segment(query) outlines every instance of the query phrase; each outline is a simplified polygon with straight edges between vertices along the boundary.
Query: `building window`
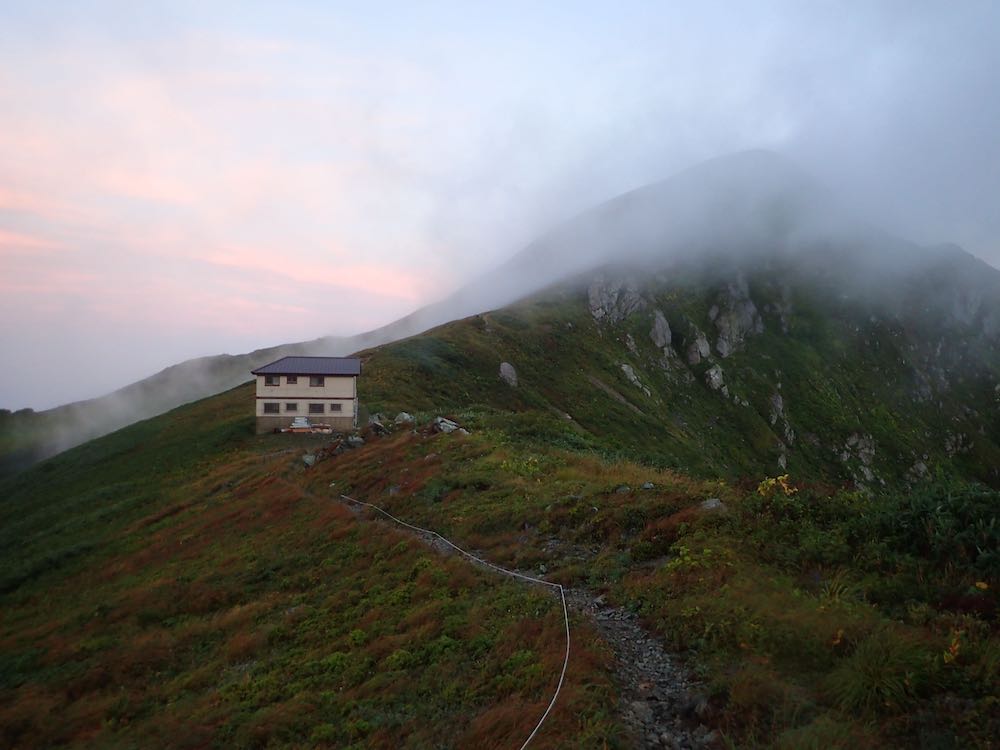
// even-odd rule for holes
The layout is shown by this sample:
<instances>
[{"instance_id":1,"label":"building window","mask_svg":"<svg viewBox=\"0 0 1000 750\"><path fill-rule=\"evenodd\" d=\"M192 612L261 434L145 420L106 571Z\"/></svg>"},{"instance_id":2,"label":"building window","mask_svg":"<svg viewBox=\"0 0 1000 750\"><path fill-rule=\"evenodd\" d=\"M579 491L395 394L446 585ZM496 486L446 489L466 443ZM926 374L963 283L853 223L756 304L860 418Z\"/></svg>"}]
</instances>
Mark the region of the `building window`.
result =
<instances>
[{"instance_id":1,"label":"building window","mask_svg":"<svg viewBox=\"0 0 1000 750\"><path fill-rule=\"evenodd\" d=\"M264 386L276 386L280 385L280 376L276 375L264 375Z\"/></svg>"},{"instance_id":2,"label":"building window","mask_svg":"<svg viewBox=\"0 0 1000 750\"><path fill-rule=\"evenodd\" d=\"M297 412L298 410L297 408L298 404L294 402L286 402L285 407L285 412Z\"/></svg>"},{"instance_id":3,"label":"building window","mask_svg":"<svg viewBox=\"0 0 1000 750\"><path fill-rule=\"evenodd\" d=\"M309 385L312 387L323 387L325 384L325 376L310 376L310 381Z\"/></svg>"},{"instance_id":4,"label":"building window","mask_svg":"<svg viewBox=\"0 0 1000 750\"><path fill-rule=\"evenodd\" d=\"M324 403L309 403L309 414L324 414Z\"/></svg>"},{"instance_id":5,"label":"building window","mask_svg":"<svg viewBox=\"0 0 1000 750\"><path fill-rule=\"evenodd\" d=\"M263 406L263 414L278 414L280 413L279 409L280 407L279 403L275 402L265 402Z\"/></svg>"},{"instance_id":6,"label":"building window","mask_svg":"<svg viewBox=\"0 0 1000 750\"><path fill-rule=\"evenodd\" d=\"M344 406L340 403L331 403L330 406L330 411L333 412L341 412L342 410L342 406Z\"/></svg>"},{"instance_id":7,"label":"building window","mask_svg":"<svg viewBox=\"0 0 1000 750\"><path fill-rule=\"evenodd\" d=\"M286 384L297 384L297 376L286 376Z\"/></svg>"}]
</instances>

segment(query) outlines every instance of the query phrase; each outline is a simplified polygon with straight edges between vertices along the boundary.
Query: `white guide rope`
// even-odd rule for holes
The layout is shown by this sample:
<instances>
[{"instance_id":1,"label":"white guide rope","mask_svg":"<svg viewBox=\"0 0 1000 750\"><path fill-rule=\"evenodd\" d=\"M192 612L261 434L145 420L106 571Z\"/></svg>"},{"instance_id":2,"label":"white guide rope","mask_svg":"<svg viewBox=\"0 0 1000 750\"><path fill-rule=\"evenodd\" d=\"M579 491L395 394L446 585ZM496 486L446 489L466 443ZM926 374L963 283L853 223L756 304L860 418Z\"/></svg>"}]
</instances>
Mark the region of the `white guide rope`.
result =
<instances>
[{"instance_id":1,"label":"white guide rope","mask_svg":"<svg viewBox=\"0 0 1000 750\"><path fill-rule=\"evenodd\" d=\"M400 519L378 506L340 494L342 499L373 509L400 525L422 534L433 536L452 548L464 556L502 574L535 583L558 589L560 595L564 616L566 643L564 660L556 689L545 711L524 743L520 746L520 750L524 750L536 735L554 706L562 688L569 660L570 650L570 633L568 613L563 586L559 584L547 581L503 568L468 552L441 535L434 531L415 526Z\"/></svg>"}]
</instances>

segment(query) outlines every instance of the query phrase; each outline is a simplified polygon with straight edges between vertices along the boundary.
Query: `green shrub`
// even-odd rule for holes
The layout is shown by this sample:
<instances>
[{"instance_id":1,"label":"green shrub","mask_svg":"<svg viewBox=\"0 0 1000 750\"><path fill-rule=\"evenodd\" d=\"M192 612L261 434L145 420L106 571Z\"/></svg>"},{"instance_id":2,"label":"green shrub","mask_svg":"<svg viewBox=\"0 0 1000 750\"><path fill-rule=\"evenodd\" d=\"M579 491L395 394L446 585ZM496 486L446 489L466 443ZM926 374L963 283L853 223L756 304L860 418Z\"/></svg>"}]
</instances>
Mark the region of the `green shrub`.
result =
<instances>
[{"instance_id":1,"label":"green shrub","mask_svg":"<svg viewBox=\"0 0 1000 750\"><path fill-rule=\"evenodd\" d=\"M867 535L893 552L929 560L942 567L949 564L972 570L980 577L995 580L1000 579L1000 522L997 518L997 509L1000 505L1000 492L982 486L951 484L932 484L916 488L908 494L897 494L878 504L871 516L858 519L858 523L867 526Z\"/></svg>"},{"instance_id":2,"label":"green shrub","mask_svg":"<svg viewBox=\"0 0 1000 750\"><path fill-rule=\"evenodd\" d=\"M929 679L930 665L926 654L916 645L908 642L896 633L878 630L860 642L852 655L843 661L828 677L828 689L835 702L843 711L871 714L898 712L909 705Z\"/></svg>"}]
</instances>

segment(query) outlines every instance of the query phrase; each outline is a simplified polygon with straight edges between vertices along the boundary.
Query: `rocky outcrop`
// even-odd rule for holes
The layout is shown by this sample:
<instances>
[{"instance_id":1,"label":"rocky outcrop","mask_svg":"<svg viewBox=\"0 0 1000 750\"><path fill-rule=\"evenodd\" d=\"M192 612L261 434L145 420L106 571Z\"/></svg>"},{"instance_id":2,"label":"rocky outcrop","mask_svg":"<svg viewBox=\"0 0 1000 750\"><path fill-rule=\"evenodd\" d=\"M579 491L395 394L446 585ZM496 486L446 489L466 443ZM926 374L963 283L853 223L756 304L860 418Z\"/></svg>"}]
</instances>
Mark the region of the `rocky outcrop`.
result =
<instances>
[{"instance_id":1,"label":"rocky outcrop","mask_svg":"<svg viewBox=\"0 0 1000 750\"><path fill-rule=\"evenodd\" d=\"M672 333L669 324L664 315L659 309L654 311L653 322L650 332L650 339L657 348L667 352L672 351L670 348L672 341Z\"/></svg>"},{"instance_id":2,"label":"rocky outcrop","mask_svg":"<svg viewBox=\"0 0 1000 750\"><path fill-rule=\"evenodd\" d=\"M452 420L438 415L432 422L432 431L448 434L460 429L460 425Z\"/></svg>"},{"instance_id":3,"label":"rocky outcrop","mask_svg":"<svg viewBox=\"0 0 1000 750\"><path fill-rule=\"evenodd\" d=\"M719 391L728 397L728 389L724 382L724 375L723 370L720 365L716 364L709 368L705 373L704 377L706 385L713 391Z\"/></svg>"},{"instance_id":4,"label":"rocky outcrop","mask_svg":"<svg viewBox=\"0 0 1000 750\"><path fill-rule=\"evenodd\" d=\"M740 273L735 282L728 284L725 290L720 294L719 303L709 310L709 317L716 327L718 336L715 347L720 356L725 358L738 349L749 335L763 333L763 320L749 294L749 289L745 279Z\"/></svg>"},{"instance_id":5,"label":"rocky outcrop","mask_svg":"<svg viewBox=\"0 0 1000 750\"><path fill-rule=\"evenodd\" d=\"M695 325L691 325L690 334L687 338L689 342L686 348L686 355L688 364L694 366L699 364L710 356L710 346L706 335L699 329Z\"/></svg>"},{"instance_id":6,"label":"rocky outcrop","mask_svg":"<svg viewBox=\"0 0 1000 750\"><path fill-rule=\"evenodd\" d=\"M631 333L628 333L625 338L626 342L626 346L629 352L634 356L639 356L639 351L637 345L634 338Z\"/></svg>"},{"instance_id":7,"label":"rocky outcrop","mask_svg":"<svg viewBox=\"0 0 1000 750\"><path fill-rule=\"evenodd\" d=\"M884 485L884 480L880 479L873 470L873 464L876 454L876 444L873 437L869 434L864 434L855 432L848 437L839 453L839 459L851 475L857 485L864 487L876 482Z\"/></svg>"},{"instance_id":8,"label":"rocky outcrop","mask_svg":"<svg viewBox=\"0 0 1000 750\"><path fill-rule=\"evenodd\" d=\"M944 447L946 452L949 457L970 453L974 447L974 443L967 434L959 432L946 434Z\"/></svg>"},{"instance_id":9,"label":"rocky outcrop","mask_svg":"<svg viewBox=\"0 0 1000 750\"><path fill-rule=\"evenodd\" d=\"M622 321L634 313L645 308L647 303L640 294L635 280L622 278L617 280L606 279L603 275L598 275L588 288L588 298L590 311L595 321L614 324Z\"/></svg>"},{"instance_id":10,"label":"rocky outcrop","mask_svg":"<svg viewBox=\"0 0 1000 750\"><path fill-rule=\"evenodd\" d=\"M788 420L785 411L784 399L780 393L774 392L769 400L770 409L769 418L769 423L773 426L780 427L786 443L790 445L795 443L795 433Z\"/></svg>"},{"instance_id":11,"label":"rocky outcrop","mask_svg":"<svg viewBox=\"0 0 1000 750\"><path fill-rule=\"evenodd\" d=\"M510 363L505 361L500 363L499 370L499 376L509 387L516 388L518 385L518 377L515 367Z\"/></svg>"},{"instance_id":12,"label":"rocky outcrop","mask_svg":"<svg viewBox=\"0 0 1000 750\"><path fill-rule=\"evenodd\" d=\"M634 370L630 365L623 363L620 366L627 379L635 386L643 391L647 396L651 396L651 390L643 384L636 374Z\"/></svg>"}]
</instances>

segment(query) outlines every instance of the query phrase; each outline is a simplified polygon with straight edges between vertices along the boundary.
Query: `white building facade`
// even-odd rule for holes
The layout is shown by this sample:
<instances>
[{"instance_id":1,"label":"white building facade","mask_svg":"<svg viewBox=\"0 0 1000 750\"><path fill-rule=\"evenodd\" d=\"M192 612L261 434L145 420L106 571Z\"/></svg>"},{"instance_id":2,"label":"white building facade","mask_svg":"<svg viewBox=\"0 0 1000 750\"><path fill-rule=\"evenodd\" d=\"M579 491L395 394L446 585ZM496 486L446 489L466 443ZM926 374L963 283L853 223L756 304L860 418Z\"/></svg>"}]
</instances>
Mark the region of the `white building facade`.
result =
<instances>
[{"instance_id":1,"label":"white building facade","mask_svg":"<svg viewBox=\"0 0 1000 750\"><path fill-rule=\"evenodd\" d=\"M313 424L326 424L338 430L347 430L356 427L358 410L357 381L360 374L360 360L356 358L328 357L293 357L283 358L252 371L256 378L256 432L260 434L289 426L296 417L305 417Z\"/></svg>"}]
</instances>

